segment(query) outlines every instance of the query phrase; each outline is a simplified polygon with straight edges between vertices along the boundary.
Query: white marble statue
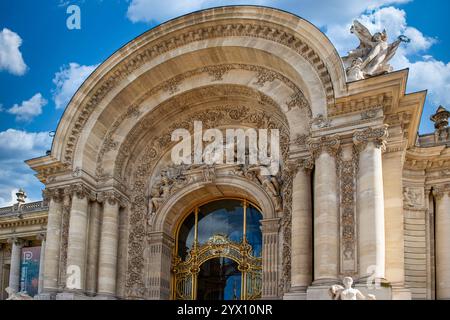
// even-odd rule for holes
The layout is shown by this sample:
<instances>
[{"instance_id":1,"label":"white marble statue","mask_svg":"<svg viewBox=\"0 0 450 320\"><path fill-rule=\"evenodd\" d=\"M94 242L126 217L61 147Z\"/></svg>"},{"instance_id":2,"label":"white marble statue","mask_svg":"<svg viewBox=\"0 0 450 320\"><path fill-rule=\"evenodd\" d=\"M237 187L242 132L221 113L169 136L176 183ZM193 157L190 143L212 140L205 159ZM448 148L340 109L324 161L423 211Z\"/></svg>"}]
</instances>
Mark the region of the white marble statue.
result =
<instances>
[{"instance_id":1,"label":"white marble statue","mask_svg":"<svg viewBox=\"0 0 450 320\"><path fill-rule=\"evenodd\" d=\"M382 74L389 72L393 70L389 62L394 56L397 50L402 42L409 43L410 39L405 36L399 36L398 39L391 44L388 44L388 37L386 31L375 33L373 36L368 29L358 21L355 20L351 28L350 32L358 37L360 41L360 45L356 49L349 52L348 56L342 58L346 69L348 81L355 81Z\"/></svg>"},{"instance_id":2,"label":"white marble statue","mask_svg":"<svg viewBox=\"0 0 450 320\"><path fill-rule=\"evenodd\" d=\"M334 285L330 287L329 291L330 297L331 295L332 300L376 300L375 296L371 294L368 294L367 297L365 296L357 289L352 288L353 283L353 279L350 277L345 277L343 280L344 288L340 285Z\"/></svg>"}]
</instances>

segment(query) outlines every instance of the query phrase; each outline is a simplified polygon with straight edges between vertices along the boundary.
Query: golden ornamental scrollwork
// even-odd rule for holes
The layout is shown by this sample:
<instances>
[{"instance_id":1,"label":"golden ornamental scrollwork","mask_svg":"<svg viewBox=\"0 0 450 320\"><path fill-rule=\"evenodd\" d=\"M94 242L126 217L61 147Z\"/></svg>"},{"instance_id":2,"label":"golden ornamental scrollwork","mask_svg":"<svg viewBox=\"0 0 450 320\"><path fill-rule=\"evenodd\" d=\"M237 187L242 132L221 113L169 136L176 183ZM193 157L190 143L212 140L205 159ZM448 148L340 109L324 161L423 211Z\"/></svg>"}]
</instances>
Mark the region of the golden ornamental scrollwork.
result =
<instances>
[{"instance_id":1,"label":"golden ornamental scrollwork","mask_svg":"<svg viewBox=\"0 0 450 320\"><path fill-rule=\"evenodd\" d=\"M247 290L241 294L241 298L248 300L254 300L260 298L262 293L262 258L252 257L252 247L244 240L240 243L233 242L223 235L213 235L204 245L198 246L196 244L188 254L184 262L177 256L173 261L172 271L175 277L173 298L177 300L196 300L196 279L200 270L200 266L209 260L216 258L227 258L235 261L238 265L238 269L242 274L242 286Z\"/></svg>"}]
</instances>

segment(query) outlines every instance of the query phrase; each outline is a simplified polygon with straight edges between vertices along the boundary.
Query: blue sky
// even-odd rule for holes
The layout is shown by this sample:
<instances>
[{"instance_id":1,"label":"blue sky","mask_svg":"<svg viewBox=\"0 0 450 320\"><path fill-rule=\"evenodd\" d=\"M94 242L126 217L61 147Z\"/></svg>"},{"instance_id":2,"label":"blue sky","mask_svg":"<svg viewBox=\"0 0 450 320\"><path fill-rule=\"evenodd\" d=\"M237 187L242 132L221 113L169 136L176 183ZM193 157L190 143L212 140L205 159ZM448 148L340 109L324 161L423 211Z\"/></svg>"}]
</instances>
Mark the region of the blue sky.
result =
<instances>
[{"instance_id":1,"label":"blue sky","mask_svg":"<svg viewBox=\"0 0 450 320\"><path fill-rule=\"evenodd\" d=\"M401 48L392 63L397 69L410 67L409 92L430 89L420 129L421 133L431 132L434 128L428 119L439 104L448 105L450 100L450 33L446 32L450 2L445 0L249 0L168 0L164 1L146 0L1 0L0 5L0 207L9 204L15 199L11 193L21 186L29 193L29 200L40 200L42 186L23 162L27 159L42 155L50 148L51 140L47 132L54 131L70 98L85 78L104 60L122 46L159 23L183 14L209 7L234 4L256 4L276 7L295 13L312 22L328 35L341 54L355 47L358 40L347 31L353 19L358 18L373 31L386 27L392 39L401 34L407 34L412 40L409 46ZM65 23L69 16L66 12L68 5L78 5L81 10L81 30L69 30Z\"/></svg>"}]
</instances>

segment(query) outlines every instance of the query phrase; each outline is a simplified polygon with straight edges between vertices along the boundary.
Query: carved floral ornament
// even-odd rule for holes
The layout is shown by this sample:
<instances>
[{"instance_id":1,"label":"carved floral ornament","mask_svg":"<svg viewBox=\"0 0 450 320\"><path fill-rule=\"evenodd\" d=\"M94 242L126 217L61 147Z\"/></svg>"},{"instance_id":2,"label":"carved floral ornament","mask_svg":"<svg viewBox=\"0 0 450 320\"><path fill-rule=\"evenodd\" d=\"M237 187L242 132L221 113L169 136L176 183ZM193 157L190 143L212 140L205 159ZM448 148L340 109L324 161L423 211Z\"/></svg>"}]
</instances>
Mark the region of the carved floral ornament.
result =
<instances>
[{"instance_id":1,"label":"carved floral ornament","mask_svg":"<svg viewBox=\"0 0 450 320\"><path fill-rule=\"evenodd\" d=\"M51 188L47 188L43 191L43 195L44 201L52 200L58 203L64 201L64 206L68 206L71 200L67 201L63 199L69 199L75 197L81 200L86 198L90 201L97 201L100 203L107 201L112 205L118 204L121 207L125 207L129 204L127 198L118 192L114 191L110 191L96 192L91 189L83 184L79 183L80 184L75 184L66 186Z\"/></svg>"},{"instance_id":2,"label":"carved floral ornament","mask_svg":"<svg viewBox=\"0 0 450 320\"><path fill-rule=\"evenodd\" d=\"M146 146L137 161L137 166L126 166L127 160L132 152L134 144L133 142L142 140L142 134L146 132L146 126L152 125L152 115L133 129L123 143L116 159L116 165L114 171L114 176L122 182L124 177L133 175L135 180L150 173L144 173L144 167L146 172L156 165L156 163L170 148L173 144L171 137L172 132L177 129L182 128L192 132L194 121L201 121L205 129L234 124L238 123L261 129L280 129L280 149L283 159L287 159L289 148L289 129L284 121L268 113L258 110L252 110L245 106L220 106L203 109L199 112L194 110L186 114L178 121L165 128L158 137L153 136ZM137 169L134 173L130 172L123 172L127 168L131 170ZM103 169L97 171L98 175L102 173Z\"/></svg>"},{"instance_id":3,"label":"carved floral ornament","mask_svg":"<svg viewBox=\"0 0 450 320\"><path fill-rule=\"evenodd\" d=\"M371 141L376 148L381 148L384 152L386 148L387 139L389 135L388 130L388 125L385 125L379 128L369 128L355 132L353 139L354 144L358 151L363 151Z\"/></svg>"},{"instance_id":4,"label":"carved floral ornament","mask_svg":"<svg viewBox=\"0 0 450 320\"><path fill-rule=\"evenodd\" d=\"M199 68L176 77L181 80L203 72L209 72L211 68L219 67L229 71L230 70L241 69L255 72L259 75L255 83L263 86L265 82L276 79L286 84L293 92L290 98L286 103L286 109L298 108L305 111L310 115L311 111L309 104L301 90L290 80L281 74L267 69L263 67L243 64L231 64L216 66ZM177 96L165 102L157 108L160 110L175 110L179 107L180 111L187 110L187 106L191 103L198 103L197 93L208 97L219 96L222 92L225 96L240 95L258 100L263 105L269 105L279 109L279 105L269 97L262 93L249 88L235 85L226 85L225 90L212 87L201 88L193 92L187 92L181 96ZM97 156L97 167L101 166L101 162L105 154L111 151L116 151L120 146L115 139L116 132L122 123L127 119L139 117L142 113L139 109L138 105L140 105L152 95L159 91L164 84L152 89L137 100L130 106L130 109L120 116L113 124L106 135L99 153ZM140 122L145 122L146 126L156 121L158 117L155 111ZM138 124L132 131L127 139L128 141L132 137L137 130L143 129ZM238 110L234 112L233 120L239 120L241 115ZM265 75L270 74L270 76Z\"/></svg>"},{"instance_id":5,"label":"carved floral ornament","mask_svg":"<svg viewBox=\"0 0 450 320\"><path fill-rule=\"evenodd\" d=\"M261 25L261 21L253 21L247 24L236 23L222 24L216 24L210 27L199 27L195 30L184 33L174 37L159 41L155 41L140 49L112 69L100 82L86 100L82 102L83 108L72 128L69 140L65 148L63 163L72 163L74 148L85 125L92 112L104 97L129 75L149 61L167 52L190 43L204 40L224 37L243 36L260 38L279 43L293 50L307 60L316 71L320 78L326 91L327 103L331 107L334 103L334 91L331 78L325 64L317 53L303 40L274 26ZM215 81L222 79L223 72L227 72L227 67L216 68L209 71ZM178 80L173 78L162 87L172 93L176 92ZM269 73L259 77L257 84L263 83L272 79L273 74Z\"/></svg>"},{"instance_id":6,"label":"carved floral ornament","mask_svg":"<svg viewBox=\"0 0 450 320\"><path fill-rule=\"evenodd\" d=\"M310 151L312 155L315 159L320 156L323 152L327 152L330 156L337 157L340 147L340 139L338 135L331 136L325 136L318 138L308 140L308 146Z\"/></svg>"}]
</instances>

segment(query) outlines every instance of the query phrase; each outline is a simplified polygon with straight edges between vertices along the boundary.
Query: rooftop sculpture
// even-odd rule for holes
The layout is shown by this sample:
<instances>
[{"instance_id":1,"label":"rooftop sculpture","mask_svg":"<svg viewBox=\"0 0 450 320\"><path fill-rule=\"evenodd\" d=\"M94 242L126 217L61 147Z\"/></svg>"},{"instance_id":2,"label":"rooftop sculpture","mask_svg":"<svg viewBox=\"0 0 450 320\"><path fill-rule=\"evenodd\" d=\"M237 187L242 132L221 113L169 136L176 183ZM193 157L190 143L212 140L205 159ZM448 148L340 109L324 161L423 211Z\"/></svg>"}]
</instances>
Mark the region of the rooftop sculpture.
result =
<instances>
[{"instance_id":1,"label":"rooftop sculpture","mask_svg":"<svg viewBox=\"0 0 450 320\"><path fill-rule=\"evenodd\" d=\"M349 52L347 56L342 58L347 74L347 81L355 81L364 79L386 73L391 72L393 69L389 62L395 55L399 47L402 42L409 43L410 39L405 36L401 35L392 44L388 44L388 38L386 30L382 32L378 32L372 35L370 31L362 24L359 21L355 20L350 30L351 33L356 35L360 41L360 45L355 49Z\"/></svg>"}]
</instances>

